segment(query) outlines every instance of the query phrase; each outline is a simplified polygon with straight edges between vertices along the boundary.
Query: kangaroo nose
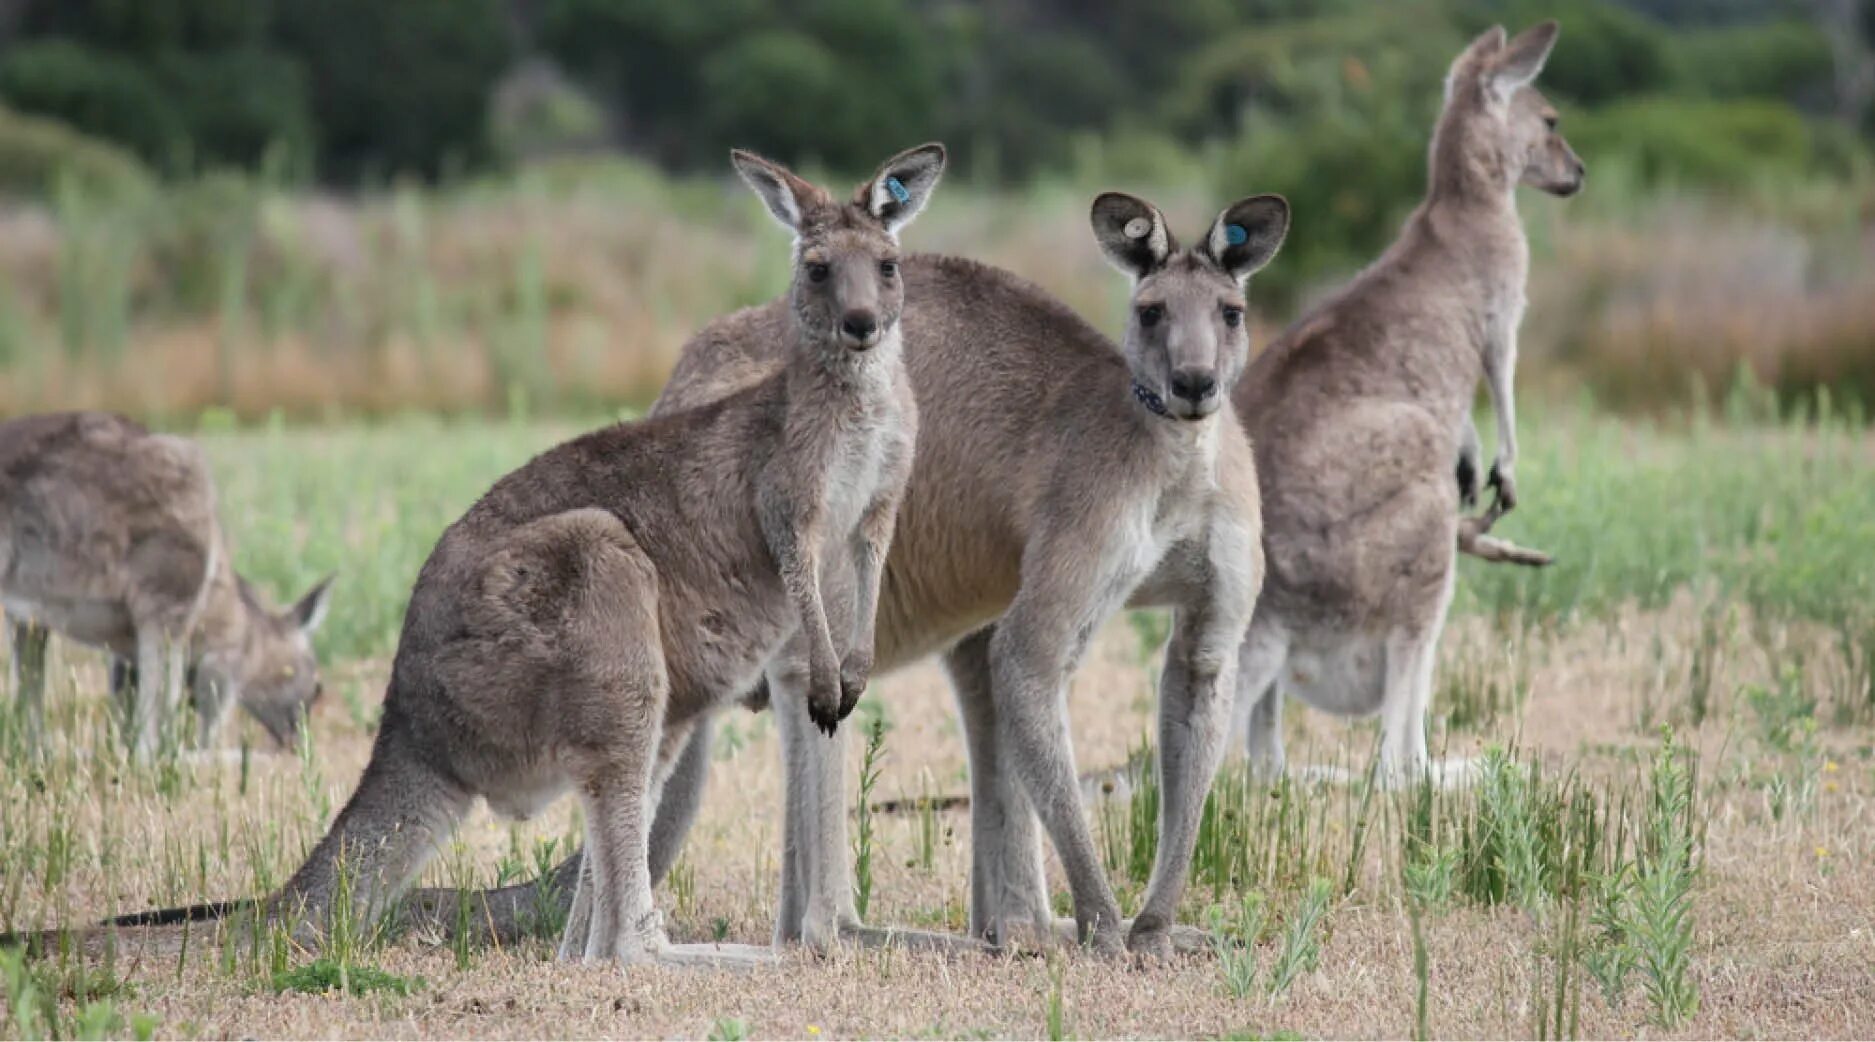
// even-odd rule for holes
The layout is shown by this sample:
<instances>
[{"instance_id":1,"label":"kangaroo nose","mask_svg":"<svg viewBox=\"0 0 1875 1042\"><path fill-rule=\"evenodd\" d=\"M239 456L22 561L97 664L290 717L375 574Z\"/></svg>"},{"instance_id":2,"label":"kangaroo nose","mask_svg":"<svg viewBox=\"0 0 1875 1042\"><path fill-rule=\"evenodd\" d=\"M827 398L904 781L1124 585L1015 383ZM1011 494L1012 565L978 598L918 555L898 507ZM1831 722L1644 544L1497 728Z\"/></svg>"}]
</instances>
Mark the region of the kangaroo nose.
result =
<instances>
[{"instance_id":1,"label":"kangaroo nose","mask_svg":"<svg viewBox=\"0 0 1875 1042\"><path fill-rule=\"evenodd\" d=\"M1171 374L1170 387L1174 396L1194 403L1200 403L1214 395L1218 386L1213 371L1207 369L1181 368Z\"/></svg>"},{"instance_id":2,"label":"kangaroo nose","mask_svg":"<svg viewBox=\"0 0 1875 1042\"><path fill-rule=\"evenodd\" d=\"M869 342L878 330L878 321L876 315L869 311L856 310L847 312L843 317L841 325L842 330L849 339L862 343Z\"/></svg>"}]
</instances>

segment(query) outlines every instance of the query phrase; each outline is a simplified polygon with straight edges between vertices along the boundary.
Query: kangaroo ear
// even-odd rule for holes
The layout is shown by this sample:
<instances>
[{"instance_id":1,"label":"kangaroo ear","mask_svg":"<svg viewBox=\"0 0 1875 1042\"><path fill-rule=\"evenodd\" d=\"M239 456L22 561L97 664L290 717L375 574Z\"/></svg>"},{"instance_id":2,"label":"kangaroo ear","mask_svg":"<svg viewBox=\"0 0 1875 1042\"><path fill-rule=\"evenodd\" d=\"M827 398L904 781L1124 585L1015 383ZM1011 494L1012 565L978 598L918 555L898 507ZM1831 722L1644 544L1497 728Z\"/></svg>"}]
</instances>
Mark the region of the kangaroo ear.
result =
<instances>
[{"instance_id":1,"label":"kangaroo ear","mask_svg":"<svg viewBox=\"0 0 1875 1042\"><path fill-rule=\"evenodd\" d=\"M870 180L860 186L856 200L894 235L921 212L941 177L947 161L947 152L941 143L928 143L899 153L884 163Z\"/></svg>"},{"instance_id":2,"label":"kangaroo ear","mask_svg":"<svg viewBox=\"0 0 1875 1042\"><path fill-rule=\"evenodd\" d=\"M1204 251L1240 283L1272 259L1285 239L1290 223L1290 206L1282 196L1267 194L1244 198L1226 208L1216 219L1204 242Z\"/></svg>"},{"instance_id":3,"label":"kangaroo ear","mask_svg":"<svg viewBox=\"0 0 1875 1042\"><path fill-rule=\"evenodd\" d=\"M1485 64L1485 88L1504 102L1520 88L1534 82L1543 69L1543 62L1549 62L1549 53L1556 45L1556 35L1563 30L1552 20L1531 26L1512 39Z\"/></svg>"},{"instance_id":4,"label":"kangaroo ear","mask_svg":"<svg viewBox=\"0 0 1875 1042\"><path fill-rule=\"evenodd\" d=\"M750 152L738 149L731 152L732 164L745 183L760 197L774 218L791 231L799 231L803 214L812 206L825 199L825 193L780 164Z\"/></svg>"},{"instance_id":5,"label":"kangaroo ear","mask_svg":"<svg viewBox=\"0 0 1875 1042\"><path fill-rule=\"evenodd\" d=\"M1453 95L1455 85L1469 76L1481 75L1488 67L1491 59L1504 47L1507 39L1506 30L1500 25L1494 25L1474 39L1453 61L1449 68L1445 84L1445 97L1449 101Z\"/></svg>"},{"instance_id":6,"label":"kangaroo ear","mask_svg":"<svg viewBox=\"0 0 1875 1042\"><path fill-rule=\"evenodd\" d=\"M1533 82L1541 72L1558 38L1559 26L1555 20L1547 20L1521 33L1504 45L1490 64L1489 78L1490 85L1500 98L1507 98L1518 89Z\"/></svg>"},{"instance_id":7,"label":"kangaroo ear","mask_svg":"<svg viewBox=\"0 0 1875 1042\"><path fill-rule=\"evenodd\" d=\"M331 587L337 575L333 574L324 578L290 608L286 614L286 619L302 632L309 636L322 624L328 612Z\"/></svg>"},{"instance_id":8,"label":"kangaroo ear","mask_svg":"<svg viewBox=\"0 0 1875 1042\"><path fill-rule=\"evenodd\" d=\"M1132 195L1107 191L1093 201L1090 217L1096 239L1109 262L1136 280L1144 278L1162 266L1177 246L1167 227L1163 214L1153 205Z\"/></svg>"}]
</instances>

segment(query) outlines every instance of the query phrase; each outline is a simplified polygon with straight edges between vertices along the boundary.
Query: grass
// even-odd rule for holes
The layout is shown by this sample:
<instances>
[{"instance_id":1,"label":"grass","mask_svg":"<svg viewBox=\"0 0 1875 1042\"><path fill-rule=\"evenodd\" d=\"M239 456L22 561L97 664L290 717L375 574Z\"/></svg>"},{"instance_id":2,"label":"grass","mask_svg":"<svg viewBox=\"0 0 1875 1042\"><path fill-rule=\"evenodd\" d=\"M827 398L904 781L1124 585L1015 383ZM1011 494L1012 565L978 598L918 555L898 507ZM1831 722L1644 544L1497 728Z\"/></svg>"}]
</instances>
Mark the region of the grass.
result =
<instances>
[{"instance_id":1,"label":"grass","mask_svg":"<svg viewBox=\"0 0 1875 1042\"><path fill-rule=\"evenodd\" d=\"M873 715L865 726L865 746L860 771L856 806L857 820L854 841L854 865L853 869L855 910L863 920L870 909L874 882L875 822L873 798L881 772L886 726L883 716Z\"/></svg>"},{"instance_id":2,"label":"grass","mask_svg":"<svg viewBox=\"0 0 1875 1042\"><path fill-rule=\"evenodd\" d=\"M369 965L349 965L337 959L321 957L303 965L276 973L271 980L275 991L292 991L320 995L334 992L359 996L381 993L398 996L407 996L424 986L421 979L400 976Z\"/></svg>"},{"instance_id":3,"label":"grass","mask_svg":"<svg viewBox=\"0 0 1875 1042\"><path fill-rule=\"evenodd\" d=\"M256 419L278 405L304 417L383 415L407 409L509 414L650 400L687 336L711 318L776 295L785 281L787 246L728 172L676 180L634 161L582 158L430 190L402 184L341 200L226 171L134 192L101 192L73 183L8 217L0 249L0 413L91 405L173 420L217 404ZM1744 363L1788 399L1819 383L1851 389L1865 405L1875 399L1875 257L1864 234L1870 187L1813 178L1742 206L1735 196L1644 190L1613 163L1598 166L1593 190L1566 204L1529 195L1523 204L1535 252L1522 358L1557 386L1592 388L1603 400L1646 410L1687 403L1694 385L1719 392ZM955 179L907 239L909 248L966 253L1032 277L1109 329L1126 290L1103 266L1086 227L1086 202L1114 180L1097 162L1079 174L1004 193ZM1163 170L1153 197L1185 228L1216 213L1205 159L1194 158L1181 178ZM1265 327L1295 316L1264 314Z\"/></svg>"},{"instance_id":4,"label":"grass","mask_svg":"<svg viewBox=\"0 0 1875 1042\"><path fill-rule=\"evenodd\" d=\"M1875 746L1871 742L1869 555L1875 536L1854 511L1875 505L1875 444L1857 428L1717 410L1704 420L1666 427L1535 404L1524 415L1523 506L1503 523L1507 535L1557 552L1560 564L1539 574L1465 566L1433 704L1434 751L1477 759L1475 786L1394 792L1307 780L1305 764L1361 777L1374 752L1374 730L1295 707L1285 716L1295 777L1271 785L1227 763L1208 800L1182 922L1212 925L1221 940L1210 957L1126 972L1073 951L1041 966L900 952L847 952L744 975L565 966L551 960L561 912L543 900L535 938L494 952L381 936L372 917L335 915L318 961L283 931L201 927L180 951L122 951L110 965L61 956L9 970L2 1035L517 1035L802 1036L947 1034L1231 1037L1280 1029L1307 1035L1850 1035L1874 1013L1862 981L1875 881ZM19 732L0 726L0 930L78 921L107 912L270 891L297 865L347 795L367 756L407 587L438 532L500 473L581 425L407 418L374 426L229 428L214 419L201 434L214 463L239 567L282 596L337 568L337 603L319 644L331 688L299 749L275 755L245 722L223 755L131 763L116 738L100 660L56 640L50 645L45 754L23 757ZM919 812L858 821L855 873L870 921L960 929L968 899L968 813L930 808L964 778L962 742L939 671L927 665L879 680L853 725L891 738L849 743L853 790L918 795ZM708 801L662 906L677 940L759 942L770 936L779 851L774 728L736 713L724 719ZM1068 693L1078 761L1090 769L1144 753L1148 769L1093 809L1097 845L1124 907L1134 908L1152 861L1158 795L1139 735L1151 732L1150 663L1165 617L1147 612L1106 627ZM472 819L425 879L429 885L502 884L534 876L563 857L579 822L568 800L532 822Z\"/></svg>"},{"instance_id":5,"label":"grass","mask_svg":"<svg viewBox=\"0 0 1875 1042\"><path fill-rule=\"evenodd\" d=\"M1533 626L1605 616L1627 602L1653 609L1700 583L1729 591L1718 612L1740 607L1779 618L1806 618L1832 627L1856 648L1857 675L1840 678L1867 719L1875 702L1867 664L1875 639L1875 572L1861 565L1862 549L1875 543L1875 482L1844 479L1871 467L1867 442L1847 426L1710 418L1665 438L1649 425L1611 419L1576 408L1533 404L1525 408L1520 484L1527 504L1500 524L1509 537L1556 551L1559 562L1540 573L1464 563L1454 610ZM210 452L238 568L283 602L336 571L333 610L316 643L326 658L342 661L385 657L393 650L410 584L438 535L498 477L559 440L608 420L495 423L408 417L381 424L302 429L274 420L254 429L232 431L218 414L190 426ZM1441 671L1439 712L1455 714L1458 728L1513 714L1522 691L1513 641L1497 640L1471 650L1459 668ZM343 676L336 687L362 725L374 716L380 692ZM1143 643L1163 624L1163 616L1136 615ZM1705 645L1717 654L1723 642L1716 631ZM1613 513L1629 520L1616 526L1603 523Z\"/></svg>"}]
</instances>

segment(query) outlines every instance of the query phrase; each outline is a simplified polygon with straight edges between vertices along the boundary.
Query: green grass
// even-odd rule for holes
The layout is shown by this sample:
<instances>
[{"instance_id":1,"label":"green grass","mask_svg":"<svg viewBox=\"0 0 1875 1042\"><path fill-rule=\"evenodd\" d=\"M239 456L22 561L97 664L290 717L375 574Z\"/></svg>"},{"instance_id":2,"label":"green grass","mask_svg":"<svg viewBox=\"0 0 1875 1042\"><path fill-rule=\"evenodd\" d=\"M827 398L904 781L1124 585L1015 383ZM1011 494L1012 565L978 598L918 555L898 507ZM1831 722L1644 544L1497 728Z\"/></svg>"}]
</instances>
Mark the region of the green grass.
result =
<instances>
[{"instance_id":1,"label":"green grass","mask_svg":"<svg viewBox=\"0 0 1875 1042\"><path fill-rule=\"evenodd\" d=\"M1454 610L1523 616L1532 621L1606 613L1626 600L1655 607L1685 587L1709 585L1727 589L1758 612L1828 621L1864 617L1875 600L1875 570L1866 566L1866 554L1875 543L1875 456L1861 427L1840 420L1771 422L1748 417L1697 419L1676 432L1576 411L1526 413L1520 422L1519 507L1496 532L1555 553L1556 563L1540 572L1464 562Z\"/></svg>"},{"instance_id":2,"label":"green grass","mask_svg":"<svg viewBox=\"0 0 1875 1042\"><path fill-rule=\"evenodd\" d=\"M321 994L335 992L363 995L380 992L405 997L424 986L422 979L400 976L369 965L351 965L332 958L322 957L306 964L275 974L272 980L274 990Z\"/></svg>"},{"instance_id":3,"label":"green grass","mask_svg":"<svg viewBox=\"0 0 1875 1042\"><path fill-rule=\"evenodd\" d=\"M1556 554L1557 564L1537 572L1465 561L1453 611L1521 618L1527 625L1602 616L1625 603L1659 605L1683 588L1706 585L1735 591L1757 612L1822 621L1865 645L1874 643L1875 570L1865 566L1875 539L1875 454L1862 430L1842 424L1765 423L1717 418L1675 432L1578 410L1528 409L1522 419L1521 505L1497 531ZM442 531L499 477L541 450L607 418L546 423L405 418L380 424L304 430L275 425L202 434L214 466L239 568L280 599L299 594L328 572L338 572L334 607L317 644L328 659L385 656L393 650L414 576ZM1444 684L1470 686L1475 693L1451 703L1472 723L1513 708L1518 692L1494 655L1475 672L1446 676ZM352 692L343 697L374 707L377 692Z\"/></svg>"},{"instance_id":4,"label":"green grass","mask_svg":"<svg viewBox=\"0 0 1875 1042\"><path fill-rule=\"evenodd\" d=\"M337 572L333 608L316 642L325 660L383 656L393 652L414 576L442 533L499 477L544 449L604 419L581 424L516 424L409 417L381 426L358 425L327 429L288 429L276 423L259 429L208 432L200 435L214 465L223 522L233 541L238 569L282 601L303 592L325 574ZM373 708L381 699L376 691L359 694L361 705Z\"/></svg>"}]
</instances>

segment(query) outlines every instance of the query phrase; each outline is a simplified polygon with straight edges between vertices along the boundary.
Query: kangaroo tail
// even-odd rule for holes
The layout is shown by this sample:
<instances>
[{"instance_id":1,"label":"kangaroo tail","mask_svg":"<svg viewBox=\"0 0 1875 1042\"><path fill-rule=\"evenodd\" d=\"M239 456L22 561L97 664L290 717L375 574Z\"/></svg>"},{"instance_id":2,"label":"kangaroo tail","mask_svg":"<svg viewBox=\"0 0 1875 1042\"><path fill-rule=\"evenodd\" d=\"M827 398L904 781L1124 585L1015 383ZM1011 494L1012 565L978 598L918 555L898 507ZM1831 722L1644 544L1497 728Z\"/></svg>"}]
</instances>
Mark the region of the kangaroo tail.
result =
<instances>
[{"instance_id":1,"label":"kangaroo tail","mask_svg":"<svg viewBox=\"0 0 1875 1042\"><path fill-rule=\"evenodd\" d=\"M336 912L350 912L368 930L382 921L396 927L398 921L379 918L397 910L394 902L470 807L470 793L423 757L402 721L388 707L373 752L356 789L326 835L278 894L267 897L211 902L125 914L84 929L0 935L0 947L23 946L35 953L78 951L90 956L128 947L159 951L184 942L191 924L243 918L292 923L301 942L317 945Z\"/></svg>"},{"instance_id":2,"label":"kangaroo tail","mask_svg":"<svg viewBox=\"0 0 1875 1042\"><path fill-rule=\"evenodd\" d=\"M177 907L154 909L111 917L99 924L108 927L154 927L223 920L255 908L261 903L251 897Z\"/></svg>"},{"instance_id":3,"label":"kangaroo tail","mask_svg":"<svg viewBox=\"0 0 1875 1042\"><path fill-rule=\"evenodd\" d=\"M1461 517L1457 539L1457 548L1460 552L1488 562L1514 564L1531 567L1542 567L1551 564L1553 559L1548 553L1532 548L1523 547L1508 540L1489 535L1489 529L1499 515L1493 510L1474 517Z\"/></svg>"},{"instance_id":4,"label":"kangaroo tail","mask_svg":"<svg viewBox=\"0 0 1875 1042\"><path fill-rule=\"evenodd\" d=\"M395 910L396 899L418 874L469 809L473 794L427 758L396 707L389 700L370 759L354 793L306 860L277 895L265 902L270 918L297 920L296 932L315 943L335 912L354 916L353 921L369 926Z\"/></svg>"}]
</instances>

